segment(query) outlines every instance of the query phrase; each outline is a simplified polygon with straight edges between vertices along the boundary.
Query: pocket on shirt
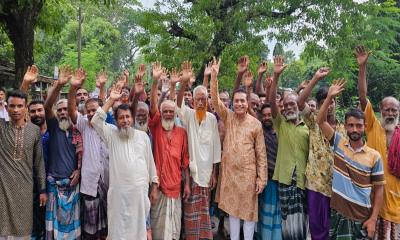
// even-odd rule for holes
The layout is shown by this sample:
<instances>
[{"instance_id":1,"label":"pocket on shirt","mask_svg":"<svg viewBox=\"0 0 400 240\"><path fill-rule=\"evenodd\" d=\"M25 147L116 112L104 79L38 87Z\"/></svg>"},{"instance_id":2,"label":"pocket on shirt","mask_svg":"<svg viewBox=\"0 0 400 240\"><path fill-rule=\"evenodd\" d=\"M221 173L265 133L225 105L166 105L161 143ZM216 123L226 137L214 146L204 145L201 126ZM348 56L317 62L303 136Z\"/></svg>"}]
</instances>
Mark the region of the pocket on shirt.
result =
<instances>
[{"instance_id":1,"label":"pocket on shirt","mask_svg":"<svg viewBox=\"0 0 400 240\"><path fill-rule=\"evenodd\" d=\"M211 144L211 140L212 132L209 130L201 130L199 135L200 137L200 143L205 144Z\"/></svg>"}]
</instances>

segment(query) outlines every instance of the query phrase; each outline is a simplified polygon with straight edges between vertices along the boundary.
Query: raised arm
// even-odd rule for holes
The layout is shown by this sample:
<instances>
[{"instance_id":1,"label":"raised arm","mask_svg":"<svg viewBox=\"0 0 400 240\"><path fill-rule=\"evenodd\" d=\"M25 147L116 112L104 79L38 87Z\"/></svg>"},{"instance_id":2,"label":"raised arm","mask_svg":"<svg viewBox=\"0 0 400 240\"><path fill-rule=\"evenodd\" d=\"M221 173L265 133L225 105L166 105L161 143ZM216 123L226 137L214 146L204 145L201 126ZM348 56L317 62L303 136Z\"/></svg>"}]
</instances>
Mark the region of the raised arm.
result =
<instances>
[{"instance_id":1,"label":"raised arm","mask_svg":"<svg viewBox=\"0 0 400 240\"><path fill-rule=\"evenodd\" d=\"M358 93L362 110L363 111L364 111L367 105L367 86L366 71L366 67L368 59L369 56L371 52L366 52L363 46L357 46L355 50L355 53L357 61L359 67L358 84Z\"/></svg>"},{"instance_id":2,"label":"raised arm","mask_svg":"<svg viewBox=\"0 0 400 240\"><path fill-rule=\"evenodd\" d=\"M110 95L108 99L105 104L104 104L102 108L105 113L107 113L110 108L114 105L114 102L121 98L122 94L121 92L123 87L125 83L124 81L118 81L116 85L111 89Z\"/></svg>"},{"instance_id":3,"label":"raised arm","mask_svg":"<svg viewBox=\"0 0 400 240\"><path fill-rule=\"evenodd\" d=\"M31 65L33 66L28 66L28 68L24 76L23 81L19 89L25 93L28 93L29 88L31 84L36 82L39 73L39 69L35 66L37 65Z\"/></svg>"},{"instance_id":4,"label":"raised arm","mask_svg":"<svg viewBox=\"0 0 400 240\"><path fill-rule=\"evenodd\" d=\"M133 89L134 93L134 96L132 100L131 99L131 104L130 109L131 107L132 117L135 122L135 119L139 97L145 92L144 87L144 82L143 84L142 79L137 73L135 77L135 82L133 88L132 86L131 92Z\"/></svg>"},{"instance_id":5,"label":"raised arm","mask_svg":"<svg viewBox=\"0 0 400 240\"><path fill-rule=\"evenodd\" d=\"M161 62L156 62L152 64L152 74L153 82L151 87L150 98L150 115L152 116L158 111L157 96L158 83L160 79L162 72Z\"/></svg>"},{"instance_id":6,"label":"raised arm","mask_svg":"<svg viewBox=\"0 0 400 240\"><path fill-rule=\"evenodd\" d=\"M244 75L243 77L244 81L243 80L244 85L246 88L247 100L249 104L250 102L252 90L253 76L253 74L249 71L247 71ZM256 118L257 118L257 116L256 114L250 105L249 105L248 109L248 113L252 116Z\"/></svg>"},{"instance_id":7,"label":"raised arm","mask_svg":"<svg viewBox=\"0 0 400 240\"><path fill-rule=\"evenodd\" d=\"M274 59L274 70L273 77L271 85L269 98L271 106L271 110L273 118L276 118L279 112L279 109L277 104L275 100L276 99L277 91L277 87L279 79L279 78L281 74L287 66L284 62L284 58L281 56L275 56Z\"/></svg>"},{"instance_id":8,"label":"raised arm","mask_svg":"<svg viewBox=\"0 0 400 240\"><path fill-rule=\"evenodd\" d=\"M65 67L60 68L59 73L59 78L50 92L46 100L44 105L45 111L46 119L49 119L54 118L54 113L52 109L53 106L61 90L64 86L72 77L72 69L67 66Z\"/></svg>"},{"instance_id":9,"label":"raised arm","mask_svg":"<svg viewBox=\"0 0 400 240\"><path fill-rule=\"evenodd\" d=\"M264 87L262 81L263 75L267 70L267 62L263 61L260 65L258 69L258 75L256 83L255 92L256 94L265 93Z\"/></svg>"},{"instance_id":10,"label":"raised arm","mask_svg":"<svg viewBox=\"0 0 400 240\"><path fill-rule=\"evenodd\" d=\"M192 64L190 61L186 61L181 64L181 83L180 88L178 94L177 101L177 105L180 109L182 107L185 89L186 89L189 83L192 71Z\"/></svg>"},{"instance_id":11,"label":"raised arm","mask_svg":"<svg viewBox=\"0 0 400 240\"><path fill-rule=\"evenodd\" d=\"M177 68L172 68L170 75L170 99L173 100L175 99L176 91L176 84L179 82L181 82L181 79L176 69ZM182 85L180 85L180 89L182 89ZM183 92L182 94L182 99L183 97ZM180 105L176 105L179 107L180 107ZM179 90L178 95L180 92ZM178 102L178 99L177 100Z\"/></svg>"},{"instance_id":12,"label":"raised arm","mask_svg":"<svg viewBox=\"0 0 400 240\"><path fill-rule=\"evenodd\" d=\"M237 69L237 75L234 85L233 93L234 92L239 89L244 73L247 71L248 67L250 61L248 56L243 56L239 58Z\"/></svg>"},{"instance_id":13,"label":"raised arm","mask_svg":"<svg viewBox=\"0 0 400 240\"><path fill-rule=\"evenodd\" d=\"M273 81L271 76L268 73L267 75L264 83L266 98L266 102L269 103L270 103L271 99L270 101L270 96L272 81Z\"/></svg>"},{"instance_id":14,"label":"raised arm","mask_svg":"<svg viewBox=\"0 0 400 240\"><path fill-rule=\"evenodd\" d=\"M304 82L300 85L304 85L304 89L301 92L298 98L297 102L299 110L301 111L304 109L306 102L306 101L310 96L313 89L318 82L329 74L330 70L329 68L325 68L325 67L317 70L313 77L307 84L303 84Z\"/></svg>"},{"instance_id":15,"label":"raised arm","mask_svg":"<svg viewBox=\"0 0 400 240\"><path fill-rule=\"evenodd\" d=\"M99 96L98 98L104 102L106 98L106 96L105 83L106 83L108 79L107 74L105 71L100 71L97 76L96 79L96 87L100 88L99 89Z\"/></svg>"},{"instance_id":16,"label":"raised arm","mask_svg":"<svg viewBox=\"0 0 400 240\"><path fill-rule=\"evenodd\" d=\"M73 74L71 79L69 92L68 95L68 113L71 120L75 125L77 123L77 119L78 113L77 115L76 98L76 93L78 89L82 86L86 78L86 74L82 68L80 68Z\"/></svg>"},{"instance_id":17,"label":"raised arm","mask_svg":"<svg viewBox=\"0 0 400 240\"><path fill-rule=\"evenodd\" d=\"M327 119L328 109L330 104L335 97L344 90L345 81L341 79L339 80L335 80L332 85L329 89L327 97L320 108L319 112L317 116L317 122L323 134L326 138L326 139L331 140L333 136L335 131L328 122Z\"/></svg>"},{"instance_id":18,"label":"raised arm","mask_svg":"<svg viewBox=\"0 0 400 240\"><path fill-rule=\"evenodd\" d=\"M223 121L225 121L227 116L228 109L226 107L221 101L219 97L218 82L217 76L218 76L221 60L220 58L217 62L216 57L213 57L213 61L211 77L211 99L214 110L218 113L222 120Z\"/></svg>"},{"instance_id":19,"label":"raised arm","mask_svg":"<svg viewBox=\"0 0 400 240\"><path fill-rule=\"evenodd\" d=\"M209 79L211 75L211 73L212 61L209 62L209 63L205 65L205 67L203 79L203 86L207 88L208 88L209 83Z\"/></svg>"}]
</instances>

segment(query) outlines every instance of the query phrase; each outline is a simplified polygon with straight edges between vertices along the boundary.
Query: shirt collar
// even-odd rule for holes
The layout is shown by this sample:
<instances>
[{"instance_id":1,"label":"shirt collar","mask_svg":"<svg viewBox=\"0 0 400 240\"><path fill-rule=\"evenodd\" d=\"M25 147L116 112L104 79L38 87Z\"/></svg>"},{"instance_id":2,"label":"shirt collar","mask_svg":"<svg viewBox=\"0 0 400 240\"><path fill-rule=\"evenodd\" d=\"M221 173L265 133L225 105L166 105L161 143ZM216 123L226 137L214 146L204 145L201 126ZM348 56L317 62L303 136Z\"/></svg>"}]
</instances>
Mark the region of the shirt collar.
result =
<instances>
[{"instance_id":1,"label":"shirt collar","mask_svg":"<svg viewBox=\"0 0 400 240\"><path fill-rule=\"evenodd\" d=\"M348 140L344 145L350 149L351 151L355 153L366 152L366 143L364 143L364 144L361 148L355 149L352 148Z\"/></svg>"}]
</instances>

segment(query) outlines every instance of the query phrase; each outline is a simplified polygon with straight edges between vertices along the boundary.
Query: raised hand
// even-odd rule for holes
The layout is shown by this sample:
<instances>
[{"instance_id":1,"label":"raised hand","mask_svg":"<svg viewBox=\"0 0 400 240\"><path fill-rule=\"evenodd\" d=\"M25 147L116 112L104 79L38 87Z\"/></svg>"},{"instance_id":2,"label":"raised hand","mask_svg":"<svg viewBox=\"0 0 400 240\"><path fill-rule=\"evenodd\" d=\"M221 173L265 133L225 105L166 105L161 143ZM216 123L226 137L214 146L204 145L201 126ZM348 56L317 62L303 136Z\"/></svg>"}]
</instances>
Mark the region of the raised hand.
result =
<instances>
[{"instance_id":1,"label":"raised hand","mask_svg":"<svg viewBox=\"0 0 400 240\"><path fill-rule=\"evenodd\" d=\"M162 87L161 91L163 92L167 92L168 91L170 86L170 82L169 78L165 78L161 80L162 82Z\"/></svg>"},{"instance_id":2,"label":"raised hand","mask_svg":"<svg viewBox=\"0 0 400 240\"><path fill-rule=\"evenodd\" d=\"M212 61L209 62L209 63L205 65L204 75L206 76L210 76L211 75Z\"/></svg>"},{"instance_id":3,"label":"raised hand","mask_svg":"<svg viewBox=\"0 0 400 240\"><path fill-rule=\"evenodd\" d=\"M239 74L243 74L247 71L248 67L250 61L248 56L246 55L241 57L240 57L238 61L237 70Z\"/></svg>"},{"instance_id":4,"label":"raised hand","mask_svg":"<svg viewBox=\"0 0 400 240\"><path fill-rule=\"evenodd\" d=\"M371 51L366 52L364 47L362 46L357 46L355 49L355 54L357 61L357 62L359 66L366 65L368 59L370 54L371 54Z\"/></svg>"},{"instance_id":5,"label":"raised hand","mask_svg":"<svg viewBox=\"0 0 400 240\"><path fill-rule=\"evenodd\" d=\"M103 87L107 81L108 80L107 75L108 74L104 71L100 71L97 75L96 80L96 87L99 88Z\"/></svg>"},{"instance_id":6,"label":"raised hand","mask_svg":"<svg viewBox=\"0 0 400 240\"><path fill-rule=\"evenodd\" d=\"M287 64L284 64L284 60L283 56L275 56L274 59L274 74L280 75L284 70L287 66Z\"/></svg>"},{"instance_id":7,"label":"raised hand","mask_svg":"<svg viewBox=\"0 0 400 240\"><path fill-rule=\"evenodd\" d=\"M320 80L327 76L330 73L330 69L326 67L321 67L323 68L318 69L315 74L314 77L315 75L316 79Z\"/></svg>"},{"instance_id":8,"label":"raised hand","mask_svg":"<svg viewBox=\"0 0 400 240\"><path fill-rule=\"evenodd\" d=\"M126 68L123 72L123 74L125 77L126 84L128 84L129 80L129 72Z\"/></svg>"},{"instance_id":9,"label":"raised hand","mask_svg":"<svg viewBox=\"0 0 400 240\"><path fill-rule=\"evenodd\" d=\"M258 74L260 75L264 74L265 71L266 73L267 69L267 62L265 61L263 61L260 65L258 69Z\"/></svg>"},{"instance_id":10,"label":"raised hand","mask_svg":"<svg viewBox=\"0 0 400 240\"><path fill-rule=\"evenodd\" d=\"M122 89L121 82L118 82L117 84L112 87L110 94L110 99L115 100L113 101L120 99L122 95L121 90L122 92Z\"/></svg>"},{"instance_id":11,"label":"raised hand","mask_svg":"<svg viewBox=\"0 0 400 240\"><path fill-rule=\"evenodd\" d=\"M140 78L143 78L146 73L146 66L144 64L140 64L137 72L136 75L140 76ZM136 79L136 76L135 77Z\"/></svg>"},{"instance_id":12,"label":"raised hand","mask_svg":"<svg viewBox=\"0 0 400 240\"><path fill-rule=\"evenodd\" d=\"M172 68L170 75L170 84L176 84L176 83L181 81L181 79L176 69L177 68Z\"/></svg>"},{"instance_id":13,"label":"raised hand","mask_svg":"<svg viewBox=\"0 0 400 240\"><path fill-rule=\"evenodd\" d=\"M191 80L192 74L192 63L189 61L184 61L181 65L181 76L182 82L187 83Z\"/></svg>"},{"instance_id":14,"label":"raised hand","mask_svg":"<svg viewBox=\"0 0 400 240\"><path fill-rule=\"evenodd\" d=\"M78 88L82 86L85 79L86 79L86 75L85 71L81 68L80 68L72 75L71 80L71 85Z\"/></svg>"},{"instance_id":15,"label":"raised hand","mask_svg":"<svg viewBox=\"0 0 400 240\"><path fill-rule=\"evenodd\" d=\"M135 79L134 88L135 94L142 94L144 91L144 85L142 81L142 79L140 75L141 74L137 74L135 75Z\"/></svg>"},{"instance_id":16,"label":"raised hand","mask_svg":"<svg viewBox=\"0 0 400 240\"><path fill-rule=\"evenodd\" d=\"M334 81L330 87L328 91L328 96L333 97L335 97L345 89L344 87L346 83L347 82L343 79L336 79L338 80L334 80Z\"/></svg>"},{"instance_id":17,"label":"raised hand","mask_svg":"<svg viewBox=\"0 0 400 240\"><path fill-rule=\"evenodd\" d=\"M168 70L164 67L163 66L162 71L160 78L162 80L164 80L168 78Z\"/></svg>"},{"instance_id":18,"label":"raised hand","mask_svg":"<svg viewBox=\"0 0 400 240\"><path fill-rule=\"evenodd\" d=\"M244 86L249 87L252 85L253 81L253 74L249 71L247 71L243 76L243 82Z\"/></svg>"},{"instance_id":19,"label":"raised hand","mask_svg":"<svg viewBox=\"0 0 400 240\"><path fill-rule=\"evenodd\" d=\"M61 85L62 86L66 84L72 78L73 70L68 66L64 66L59 69L59 77L57 83L57 85Z\"/></svg>"},{"instance_id":20,"label":"raised hand","mask_svg":"<svg viewBox=\"0 0 400 240\"><path fill-rule=\"evenodd\" d=\"M162 72L162 70L161 63L157 61L152 64L152 76L154 81L156 82L160 79Z\"/></svg>"},{"instance_id":21,"label":"raised hand","mask_svg":"<svg viewBox=\"0 0 400 240\"><path fill-rule=\"evenodd\" d=\"M212 63L212 69L211 76L216 78L218 75L220 67L221 61L221 57L218 61L214 55Z\"/></svg>"},{"instance_id":22,"label":"raised hand","mask_svg":"<svg viewBox=\"0 0 400 240\"><path fill-rule=\"evenodd\" d=\"M272 77L268 74L267 75L264 83L264 87L267 89L269 89L271 86L273 81Z\"/></svg>"},{"instance_id":23,"label":"raised hand","mask_svg":"<svg viewBox=\"0 0 400 240\"><path fill-rule=\"evenodd\" d=\"M37 80L38 75L39 71L35 64L31 66L28 66L27 70L24 76L23 81L28 83L30 84L36 82Z\"/></svg>"}]
</instances>

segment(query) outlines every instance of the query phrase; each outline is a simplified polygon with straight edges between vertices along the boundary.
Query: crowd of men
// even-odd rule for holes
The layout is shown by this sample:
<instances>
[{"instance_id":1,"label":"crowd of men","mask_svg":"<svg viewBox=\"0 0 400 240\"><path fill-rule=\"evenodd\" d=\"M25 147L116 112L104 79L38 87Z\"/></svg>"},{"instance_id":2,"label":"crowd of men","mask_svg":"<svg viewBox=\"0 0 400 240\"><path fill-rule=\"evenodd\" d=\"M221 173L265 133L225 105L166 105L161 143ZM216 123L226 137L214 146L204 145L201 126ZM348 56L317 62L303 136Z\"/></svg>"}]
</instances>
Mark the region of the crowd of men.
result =
<instances>
[{"instance_id":1,"label":"crowd of men","mask_svg":"<svg viewBox=\"0 0 400 240\"><path fill-rule=\"evenodd\" d=\"M346 88L344 79L336 79L330 87L319 87L313 99L312 93L316 85L329 74L330 68L319 68L311 80L304 81L297 90L278 91L279 77L287 66L281 56L274 57L272 76L268 72L267 64L263 62L259 65L256 80L249 70L249 57L239 58L232 99L228 91L219 91L218 78L221 61L215 58L205 66L203 84L193 88L195 78L191 62L184 61L179 70L173 69L169 72L158 62L152 63L150 92L146 92L144 78L147 68L142 64L134 77L133 85L129 86L130 73L126 71L106 90L107 74L101 71L96 78L96 91L92 94L82 87L87 76L83 69L60 68L58 79L49 90L45 101L34 99L28 103L28 90L37 80L38 70L34 65L28 68L19 90L0 91L0 240L53 239L108 239L117 240L150 239L213 239L214 218L219 217L219 229L233 240L244 239L292 240L361 239L400 239L400 154L399 101L393 97L386 97L379 103L380 119L376 117L372 104L367 97L366 67L369 54L363 47L357 47L355 53L359 68L358 91L361 106L347 111L343 123L336 116L336 97ZM67 99L60 98L61 89L69 89ZM229 219L229 233L224 232L224 218Z\"/></svg>"}]
</instances>

